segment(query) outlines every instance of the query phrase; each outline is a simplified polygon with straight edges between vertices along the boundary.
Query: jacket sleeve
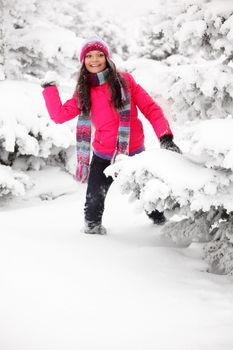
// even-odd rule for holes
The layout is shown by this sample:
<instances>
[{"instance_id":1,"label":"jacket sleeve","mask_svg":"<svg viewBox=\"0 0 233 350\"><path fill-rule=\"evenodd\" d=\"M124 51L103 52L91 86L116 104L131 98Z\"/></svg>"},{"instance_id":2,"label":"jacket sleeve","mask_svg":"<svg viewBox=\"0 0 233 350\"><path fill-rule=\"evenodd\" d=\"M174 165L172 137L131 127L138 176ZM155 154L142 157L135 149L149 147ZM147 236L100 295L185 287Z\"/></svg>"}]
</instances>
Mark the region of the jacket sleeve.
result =
<instances>
[{"instance_id":1,"label":"jacket sleeve","mask_svg":"<svg viewBox=\"0 0 233 350\"><path fill-rule=\"evenodd\" d=\"M62 104L60 96L58 90L56 86L47 86L43 91L43 95L48 112L52 120L56 123L63 123L72 119L81 113L77 106L77 93L75 92L72 98L68 100L63 104Z\"/></svg>"},{"instance_id":2,"label":"jacket sleeve","mask_svg":"<svg viewBox=\"0 0 233 350\"><path fill-rule=\"evenodd\" d=\"M156 134L159 139L165 134L169 134L173 135L168 122L164 115L164 114L161 108L143 88L138 84L136 82L132 76L128 72L126 79L129 80L130 87L131 97L136 105L144 116L148 119L152 126Z\"/></svg>"}]
</instances>

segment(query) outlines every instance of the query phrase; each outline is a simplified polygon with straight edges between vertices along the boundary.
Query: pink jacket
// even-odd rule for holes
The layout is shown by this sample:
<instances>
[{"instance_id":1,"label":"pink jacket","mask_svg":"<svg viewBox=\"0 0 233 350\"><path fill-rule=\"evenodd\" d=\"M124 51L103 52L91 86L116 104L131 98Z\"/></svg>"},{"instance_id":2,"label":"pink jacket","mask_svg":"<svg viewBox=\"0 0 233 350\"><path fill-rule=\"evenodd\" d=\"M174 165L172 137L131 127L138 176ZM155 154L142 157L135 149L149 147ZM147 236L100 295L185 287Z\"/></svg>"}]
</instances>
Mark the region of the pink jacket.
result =
<instances>
[{"instance_id":1,"label":"pink jacket","mask_svg":"<svg viewBox=\"0 0 233 350\"><path fill-rule=\"evenodd\" d=\"M124 77L126 81L130 94L131 102L130 127L130 132L129 153L133 153L139 149L144 145L144 135L142 123L138 117L137 107L150 122L158 138L166 134L172 134L168 123L161 109L140 85L136 83L132 76L128 73L124 73ZM112 156L115 150L119 123L119 115L110 103L111 95L106 82L105 84L91 88L91 110L92 122L95 128L94 139L92 145L95 151ZM70 120L79 115L80 111L77 106L77 93L75 92L72 98L62 104L57 87L55 86L50 86L43 89L43 94L48 111L52 120L57 123L62 123Z\"/></svg>"}]
</instances>

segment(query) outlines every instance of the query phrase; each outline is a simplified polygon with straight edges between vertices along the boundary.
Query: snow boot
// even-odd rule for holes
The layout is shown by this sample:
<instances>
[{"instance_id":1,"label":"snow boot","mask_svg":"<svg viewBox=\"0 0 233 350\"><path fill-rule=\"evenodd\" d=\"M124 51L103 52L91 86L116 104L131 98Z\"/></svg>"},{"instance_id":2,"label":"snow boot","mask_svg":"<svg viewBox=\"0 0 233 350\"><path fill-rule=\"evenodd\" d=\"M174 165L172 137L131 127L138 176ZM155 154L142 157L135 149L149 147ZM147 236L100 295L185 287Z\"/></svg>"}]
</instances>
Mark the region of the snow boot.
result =
<instances>
[{"instance_id":1,"label":"snow boot","mask_svg":"<svg viewBox=\"0 0 233 350\"><path fill-rule=\"evenodd\" d=\"M96 234L103 235L107 234L107 231L105 227L101 224L93 225L85 224L84 231L84 233L89 234Z\"/></svg>"},{"instance_id":2,"label":"snow boot","mask_svg":"<svg viewBox=\"0 0 233 350\"><path fill-rule=\"evenodd\" d=\"M155 209L151 212L150 213L146 212L147 216L152 220L154 224L161 225L163 225L166 221L166 216L165 218L164 213L159 211Z\"/></svg>"}]
</instances>

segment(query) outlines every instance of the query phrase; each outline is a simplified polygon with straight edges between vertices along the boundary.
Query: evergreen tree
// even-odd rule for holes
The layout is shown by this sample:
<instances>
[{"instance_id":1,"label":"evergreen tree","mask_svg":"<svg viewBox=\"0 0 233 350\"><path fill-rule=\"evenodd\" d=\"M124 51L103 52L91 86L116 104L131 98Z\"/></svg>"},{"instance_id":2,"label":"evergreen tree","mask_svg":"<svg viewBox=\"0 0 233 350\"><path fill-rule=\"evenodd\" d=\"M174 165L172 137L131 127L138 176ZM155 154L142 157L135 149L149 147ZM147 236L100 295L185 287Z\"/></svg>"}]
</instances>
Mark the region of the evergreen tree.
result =
<instances>
[{"instance_id":1,"label":"evergreen tree","mask_svg":"<svg viewBox=\"0 0 233 350\"><path fill-rule=\"evenodd\" d=\"M16 77L20 73L20 69L25 65L25 59L27 55L25 48L19 47L18 44L20 37L19 32L24 29L29 30L30 26L31 20L35 14L36 8L35 4L36 0L31 1L27 0L23 2L16 0L17 1L8 0L10 1L2 0L2 15L3 19L2 24L2 30L3 52L3 63L5 75L8 78Z\"/></svg>"},{"instance_id":2,"label":"evergreen tree","mask_svg":"<svg viewBox=\"0 0 233 350\"><path fill-rule=\"evenodd\" d=\"M156 85L161 87L160 93L164 101L168 101L172 119L176 121L175 135L179 145L185 154L193 161L199 163L195 177L194 169L187 173L179 187L169 180L167 173L163 169L164 156L158 168L153 168L151 163L146 163L146 159L141 160L139 164L134 164L128 169L124 169L124 165L115 170L119 175L123 192L131 194L131 198L138 198L143 208L148 211L157 210L164 210L169 218L178 215L179 221L173 221L165 226L164 233L181 244L189 244L194 241L210 241L205 246L205 257L212 264L211 271L233 274L233 267L231 261L233 250L232 214L233 210L232 200L233 178L233 144L232 140L233 120L233 88L232 43L233 5L230 1L189 1L166 8L162 6L158 13L152 15L152 23L145 30L145 40L153 33L150 41L144 41L144 47L140 54L158 60L168 66L157 79ZM168 28L168 18L170 31L174 41L175 51L168 54L164 49L163 36L153 28ZM182 176L189 164L183 156L178 156L182 161L168 170L174 177L178 168L177 180ZM196 178L196 185L205 172L206 179L201 186L193 186L188 180L190 176ZM152 157L158 161L159 154Z\"/></svg>"},{"instance_id":3,"label":"evergreen tree","mask_svg":"<svg viewBox=\"0 0 233 350\"><path fill-rule=\"evenodd\" d=\"M3 10L3 0L0 0L0 20L1 24L0 29L0 81L3 80L4 80L5 76L4 72L5 52L4 54L5 48L4 34L3 23L3 19L4 15Z\"/></svg>"},{"instance_id":4,"label":"evergreen tree","mask_svg":"<svg viewBox=\"0 0 233 350\"><path fill-rule=\"evenodd\" d=\"M3 14L2 37L4 44L4 70L7 78L24 78L32 76L41 77L46 70L53 69L60 70L66 58L67 62L68 70L72 71L77 64L71 61L77 58L77 54L79 42L77 37L73 31L74 27L78 32L83 24L82 17L84 9L82 0L78 1L68 0L65 4L58 1L38 1L38 0L22 2L18 0L14 1L9 1L3 0L2 10Z\"/></svg>"},{"instance_id":5,"label":"evergreen tree","mask_svg":"<svg viewBox=\"0 0 233 350\"><path fill-rule=\"evenodd\" d=\"M103 37L109 44L113 52L127 56L127 44L118 25L109 21L102 14L97 15L88 10L83 0L68 0L64 3L57 0L39 0L27 1L22 2L18 0L14 1L0 0L3 2L2 9L2 13L3 20L0 40L5 44L1 46L3 60L1 64L4 68L5 74L7 78L21 78L42 77L47 70L55 70L62 76L70 77L77 71L79 63L78 61L79 51L83 38L95 34Z\"/></svg>"},{"instance_id":6,"label":"evergreen tree","mask_svg":"<svg viewBox=\"0 0 233 350\"><path fill-rule=\"evenodd\" d=\"M155 60L162 60L176 53L176 45L173 34L173 19L169 16L167 16L165 11L163 18L161 19L161 12L153 12L146 18L142 20L142 27L140 35L140 39L138 43L139 47L139 55L148 58Z\"/></svg>"}]
</instances>

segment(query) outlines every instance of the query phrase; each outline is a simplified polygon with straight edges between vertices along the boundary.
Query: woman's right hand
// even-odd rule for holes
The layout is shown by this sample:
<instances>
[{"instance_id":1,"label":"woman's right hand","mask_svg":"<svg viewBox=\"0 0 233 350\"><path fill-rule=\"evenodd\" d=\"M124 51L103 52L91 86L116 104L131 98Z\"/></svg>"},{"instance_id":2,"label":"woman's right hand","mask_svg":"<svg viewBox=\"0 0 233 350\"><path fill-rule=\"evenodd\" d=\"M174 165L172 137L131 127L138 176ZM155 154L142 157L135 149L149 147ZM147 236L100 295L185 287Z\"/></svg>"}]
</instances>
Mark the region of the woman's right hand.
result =
<instances>
[{"instance_id":1,"label":"woman's right hand","mask_svg":"<svg viewBox=\"0 0 233 350\"><path fill-rule=\"evenodd\" d=\"M54 71L48 71L45 75L45 77L41 80L41 84L40 84L42 88L44 88L48 86L53 86L58 85L58 76L56 72Z\"/></svg>"}]
</instances>

